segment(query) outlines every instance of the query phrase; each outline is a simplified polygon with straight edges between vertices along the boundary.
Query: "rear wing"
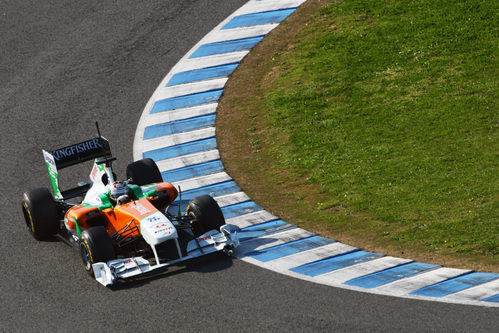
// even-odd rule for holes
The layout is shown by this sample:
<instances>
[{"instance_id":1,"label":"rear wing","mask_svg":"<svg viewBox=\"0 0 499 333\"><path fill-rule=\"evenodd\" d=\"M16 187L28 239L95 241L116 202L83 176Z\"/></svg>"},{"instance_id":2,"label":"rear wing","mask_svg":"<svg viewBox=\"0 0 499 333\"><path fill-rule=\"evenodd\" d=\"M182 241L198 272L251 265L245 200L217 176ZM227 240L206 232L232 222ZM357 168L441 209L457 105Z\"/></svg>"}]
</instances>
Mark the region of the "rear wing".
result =
<instances>
[{"instance_id":1,"label":"rear wing","mask_svg":"<svg viewBox=\"0 0 499 333\"><path fill-rule=\"evenodd\" d=\"M53 158L53 160L57 169L62 169L77 164L100 157L107 157L111 155L109 141L103 137L98 137L89 140L54 150L48 152L44 151L44 155L49 153Z\"/></svg>"},{"instance_id":2,"label":"rear wing","mask_svg":"<svg viewBox=\"0 0 499 333\"><path fill-rule=\"evenodd\" d=\"M97 125L96 123L99 134L98 137L85 141L61 148L50 151L43 150L43 154L53 190L54 196L59 199L66 199L82 195L87 191L89 186L85 185L61 192L59 185L59 181L58 170L97 158L102 157L111 157L111 152L109 142L107 139L101 136Z\"/></svg>"}]
</instances>

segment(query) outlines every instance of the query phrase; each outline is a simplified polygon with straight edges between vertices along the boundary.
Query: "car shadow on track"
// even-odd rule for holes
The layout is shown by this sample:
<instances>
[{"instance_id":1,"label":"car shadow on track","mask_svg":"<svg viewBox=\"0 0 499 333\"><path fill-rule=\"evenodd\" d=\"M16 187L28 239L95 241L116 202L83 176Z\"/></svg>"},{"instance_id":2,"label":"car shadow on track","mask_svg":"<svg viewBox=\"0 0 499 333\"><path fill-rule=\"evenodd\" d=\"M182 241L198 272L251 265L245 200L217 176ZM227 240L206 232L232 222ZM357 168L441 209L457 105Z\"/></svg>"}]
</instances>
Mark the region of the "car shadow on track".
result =
<instances>
[{"instance_id":1,"label":"car shadow on track","mask_svg":"<svg viewBox=\"0 0 499 333\"><path fill-rule=\"evenodd\" d=\"M119 281L115 284L109 287L111 290L115 291L140 288L156 280L171 277L180 274L185 274L189 272L206 273L211 273L221 271L229 268L232 266L234 258L230 257L223 253L217 252L198 258L192 259L187 262L182 263L182 265L175 265L168 267L168 269L162 272L153 275L141 277L124 281Z\"/></svg>"}]
</instances>

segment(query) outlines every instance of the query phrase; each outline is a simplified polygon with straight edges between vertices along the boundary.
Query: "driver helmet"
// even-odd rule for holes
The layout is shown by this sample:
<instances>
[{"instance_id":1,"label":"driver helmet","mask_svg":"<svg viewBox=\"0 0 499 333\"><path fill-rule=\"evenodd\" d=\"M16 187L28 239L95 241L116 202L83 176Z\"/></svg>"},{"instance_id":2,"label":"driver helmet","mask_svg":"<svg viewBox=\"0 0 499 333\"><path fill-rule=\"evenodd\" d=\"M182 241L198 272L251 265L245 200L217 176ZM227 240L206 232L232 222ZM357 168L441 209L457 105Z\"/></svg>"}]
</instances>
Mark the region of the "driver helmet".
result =
<instances>
[{"instance_id":1,"label":"driver helmet","mask_svg":"<svg viewBox=\"0 0 499 333\"><path fill-rule=\"evenodd\" d=\"M111 199L116 200L121 196L126 195L128 192L128 186L126 182L120 182L116 181L112 183L110 187L110 195Z\"/></svg>"},{"instance_id":2,"label":"driver helmet","mask_svg":"<svg viewBox=\"0 0 499 333\"><path fill-rule=\"evenodd\" d=\"M122 195L118 197L116 201L117 205L122 205L131 201L131 200L128 195Z\"/></svg>"}]
</instances>

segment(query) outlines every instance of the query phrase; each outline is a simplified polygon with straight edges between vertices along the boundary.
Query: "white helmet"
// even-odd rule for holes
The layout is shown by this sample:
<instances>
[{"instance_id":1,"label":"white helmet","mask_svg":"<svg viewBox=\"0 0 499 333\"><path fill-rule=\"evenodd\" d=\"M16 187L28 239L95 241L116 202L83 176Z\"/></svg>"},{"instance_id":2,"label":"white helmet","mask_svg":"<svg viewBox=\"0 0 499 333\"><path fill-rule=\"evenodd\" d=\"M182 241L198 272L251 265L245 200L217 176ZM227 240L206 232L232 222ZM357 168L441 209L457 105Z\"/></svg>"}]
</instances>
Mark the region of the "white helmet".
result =
<instances>
[{"instance_id":1,"label":"white helmet","mask_svg":"<svg viewBox=\"0 0 499 333\"><path fill-rule=\"evenodd\" d=\"M128 193L128 186L126 182L121 182L115 181L117 182L113 182L110 187L110 197L115 200L117 200L120 196L125 195Z\"/></svg>"}]
</instances>

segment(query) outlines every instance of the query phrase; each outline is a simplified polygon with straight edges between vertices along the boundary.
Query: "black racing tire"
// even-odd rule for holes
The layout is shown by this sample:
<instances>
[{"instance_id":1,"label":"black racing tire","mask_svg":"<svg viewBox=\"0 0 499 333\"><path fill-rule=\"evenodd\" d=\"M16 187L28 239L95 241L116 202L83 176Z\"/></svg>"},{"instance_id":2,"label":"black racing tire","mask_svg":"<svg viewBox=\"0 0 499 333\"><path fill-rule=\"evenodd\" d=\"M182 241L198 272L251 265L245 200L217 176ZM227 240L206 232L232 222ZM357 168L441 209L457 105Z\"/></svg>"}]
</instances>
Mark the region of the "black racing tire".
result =
<instances>
[{"instance_id":1,"label":"black racing tire","mask_svg":"<svg viewBox=\"0 0 499 333\"><path fill-rule=\"evenodd\" d=\"M101 226L91 228L87 229L82 232L80 238L80 252L84 269L92 276L94 275L92 264L100 262L106 262L116 258L116 253L112 241L105 228Z\"/></svg>"},{"instance_id":2,"label":"black racing tire","mask_svg":"<svg viewBox=\"0 0 499 333\"><path fill-rule=\"evenodd\" d=\"M25 221L30 232L33 237L38 240L46 240L50 238L59 231L60 227L59 215L57 207L52 195L47 188L38 188L23 194L22 208Z\"/></svg>"},{"instance_id":3,"label":"black racing tire","mask_svg":"<svg viewBox=\"0 0 499 333\"><path fill-rule=\"evenodd\" d=\"M219 231L220 227L225 224L225 219L221 210L217 202L209 195L202 195L204 196L199 196L189 201L187 208L187 214L193 218L191 223L194 236L197 237L211 230L215 230Z\"/></svg>"},{"instance_id":4,"label":"black racing tire","mask_svg":"<svg viewBox=\"0 0 499 333\"><path fill-rule=\"evenodd\" d=\"M136 161L128 165L126 170L127 178L132 180L132 183L140 186L159 182L163 182L162 176L155 162L149 158Z\"/></svg>"}]
</instances>

